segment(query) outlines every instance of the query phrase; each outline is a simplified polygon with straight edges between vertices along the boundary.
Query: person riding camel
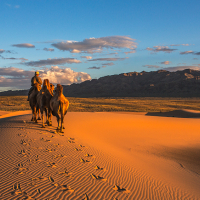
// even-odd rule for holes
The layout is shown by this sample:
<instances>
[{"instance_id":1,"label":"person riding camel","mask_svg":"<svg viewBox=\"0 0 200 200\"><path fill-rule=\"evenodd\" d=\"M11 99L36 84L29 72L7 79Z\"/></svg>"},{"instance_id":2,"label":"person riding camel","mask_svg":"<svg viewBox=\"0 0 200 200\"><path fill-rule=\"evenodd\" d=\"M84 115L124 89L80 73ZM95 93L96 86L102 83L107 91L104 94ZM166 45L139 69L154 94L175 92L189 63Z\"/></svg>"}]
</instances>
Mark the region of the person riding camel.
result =
<instances>
[{"instance_id":1,"label":"person riding camel","mask_svg":"<svg viewBox=\"0 0 200 200\"><path fill-rule=\"evenodd\" d=\"M34 88L34 84L37 83L41 86L42 85L42 81L40 77L39 76L39 71L36 71L35 74L36 75L32 77L31 82L31 86L32 86L29 91L28 93L28 97L27 101L29 101L29 97Z\"/></svg>"}]
</instances>

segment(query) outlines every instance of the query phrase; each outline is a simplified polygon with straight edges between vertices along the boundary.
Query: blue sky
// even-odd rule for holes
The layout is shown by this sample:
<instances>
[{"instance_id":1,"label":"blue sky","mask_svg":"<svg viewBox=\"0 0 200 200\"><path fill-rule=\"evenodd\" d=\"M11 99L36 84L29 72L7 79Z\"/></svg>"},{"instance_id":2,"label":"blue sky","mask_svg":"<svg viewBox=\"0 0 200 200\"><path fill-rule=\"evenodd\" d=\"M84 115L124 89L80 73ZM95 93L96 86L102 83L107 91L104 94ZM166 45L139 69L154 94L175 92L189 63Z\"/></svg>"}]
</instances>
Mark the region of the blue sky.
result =
<instances>
[{"instance_id":1,"label":"blue sky","mask_svg":"<svg viewBox=\"0 0 200 200\"><path fill-rule=\"evenodd\" d=\"M200 2L196 0L180 0L156 1L142 0L138 1L124 0L107 1L103 0L75 0L71 1L65 0L1 0L0 3L0 71L0 90L17 89L25 89L30 88L30 80L36 70L40 71L41 79L48 78L55 84L60 83L64 85L81 82L87 80L104 76L129 72L153 71L163 69L171 71L181 70L187 68L199 70L200 66L200 41L199 37L200 29L199 23L200 17Z\"/></svg>"}]
</instances>

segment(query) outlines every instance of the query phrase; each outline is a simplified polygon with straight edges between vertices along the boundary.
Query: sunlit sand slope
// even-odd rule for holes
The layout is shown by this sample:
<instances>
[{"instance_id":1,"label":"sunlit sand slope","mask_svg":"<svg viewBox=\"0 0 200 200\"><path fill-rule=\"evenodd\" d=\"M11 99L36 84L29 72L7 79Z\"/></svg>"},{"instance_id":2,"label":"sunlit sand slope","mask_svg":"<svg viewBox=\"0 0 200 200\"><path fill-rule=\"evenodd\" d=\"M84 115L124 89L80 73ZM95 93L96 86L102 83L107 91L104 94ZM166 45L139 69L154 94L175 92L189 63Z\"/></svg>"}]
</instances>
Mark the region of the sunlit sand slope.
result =
<instances>
[{"instance_id":1,"label":"sunlit sand slope","mask_svg":"<svg viewBox=\"0 0 200 200\"><path fill-rule=\"evenodd\" d=\"M5 118L0 119L0 163L1 167L0 174L0 199L52 199L56 200L72 199L77 200L87 199L98 200L127 199L131 200L136 199L200 199L200 194L199 190L200 186L200 150L199 145L200 137L199 118L181 118L150 116L145 116L145 114L123 113L75 113L71 112L66 115L65 120L65 128L64 133L56 133L57 121L53 118L53 127L41 128L41 121L38 125L30 121L32 115L23 115Z\"/></svg>"}]
</instances>

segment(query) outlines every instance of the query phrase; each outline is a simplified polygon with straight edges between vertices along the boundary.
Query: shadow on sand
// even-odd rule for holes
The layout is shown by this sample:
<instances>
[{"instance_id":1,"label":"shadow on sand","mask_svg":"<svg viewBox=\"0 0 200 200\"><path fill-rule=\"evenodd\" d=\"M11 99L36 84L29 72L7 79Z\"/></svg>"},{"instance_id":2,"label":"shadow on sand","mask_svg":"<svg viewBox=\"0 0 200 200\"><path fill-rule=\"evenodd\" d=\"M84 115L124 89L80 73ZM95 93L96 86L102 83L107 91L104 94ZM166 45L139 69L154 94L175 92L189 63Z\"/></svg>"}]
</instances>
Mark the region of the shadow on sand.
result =
<instances>
[{"instance_id":1,"label":"shadow on sand","mask_svg":"<svg viewBox=\"0 0 200 200\"><path fill-rule=\"evenodd\" d=\"M163 112L149 112L145 114L148 116L155 116L170 117L185 118L200 118L200 112L195 111L183 110L173 110L175 111Z\"/></svg>"}]
</instances>

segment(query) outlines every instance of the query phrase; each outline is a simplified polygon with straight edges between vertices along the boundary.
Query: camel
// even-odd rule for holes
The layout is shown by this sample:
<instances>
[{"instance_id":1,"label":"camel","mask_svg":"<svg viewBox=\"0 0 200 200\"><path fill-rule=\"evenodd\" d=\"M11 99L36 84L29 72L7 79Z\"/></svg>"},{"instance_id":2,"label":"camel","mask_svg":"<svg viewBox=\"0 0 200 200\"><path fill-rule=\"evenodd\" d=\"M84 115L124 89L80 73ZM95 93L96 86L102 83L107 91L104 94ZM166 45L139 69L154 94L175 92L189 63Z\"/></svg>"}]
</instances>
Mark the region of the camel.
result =
<instances>
[{"instance_id":1,"label":"camel","mask_svg":"<svg viewBox=\"0 0 200 200\"><path fill-rule=\"evenodd\" d=\"M37 105L40 110L42 119L42 128L45 128L44 121L44 117L43 113L45 110L46 118L46 123L50 126L52 125L51 118L50 105L50 101L53 95L53 91L51 89L50 84L48 79L46 79L43 81L43 85L42 88L38 94L37 97ZM52 87L53 89L53 86Z\"/></svg>"},{"instance_id":2,"label":"camel","mask_svg":"<svg viewBox=\"0 0 200 200\"><path fill-rule=\"evenodd\" d=\"M57 84L57 89L56 87L55 95L52 97L50 101L50 105L51 111L54 116L56 116L58 124L57 131L61 131L59 132L63 133L64 125L63 127L64 116L66 115L68 107L69 107L69 102L65 96L63 94L63 87L59 84Z\"/></svg>"},{"instance_id":3,"label":"camel","mask_svg":"<svg viewBox=\"0 0 200 200\"><path fill-rule=\"evenodd\" d=\"M41 119L39 115L40 115L39 109L37 107L37 98L36 100L37 95L41 89L41 86L37 83L35 83L34 86L34 88L30 95L29 100L30 98L29 103L32 110L32 117L31 121L35 121L37 124L37 112L38 114L38 120L42 120Z\"/></svg>"}]
</instances>

